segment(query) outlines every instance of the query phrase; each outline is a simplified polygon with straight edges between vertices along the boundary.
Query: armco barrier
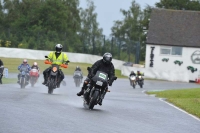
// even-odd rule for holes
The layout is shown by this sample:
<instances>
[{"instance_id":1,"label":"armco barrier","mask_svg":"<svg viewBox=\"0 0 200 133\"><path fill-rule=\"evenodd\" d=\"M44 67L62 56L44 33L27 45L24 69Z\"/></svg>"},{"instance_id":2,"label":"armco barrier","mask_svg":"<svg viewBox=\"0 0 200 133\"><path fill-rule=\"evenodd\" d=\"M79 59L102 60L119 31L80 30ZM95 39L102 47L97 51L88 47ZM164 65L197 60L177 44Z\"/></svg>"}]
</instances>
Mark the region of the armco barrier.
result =
<instances>
[{"instance_id":1,"label":"armco barrier","mask_svg":"<svg viewBox=\"0 0 200 133\"><path fill-rule=\"evenodd\" d=\"M0 47L0 57L17 58L21 58L34 59L43 60L45 59L44 56L50 54L48 53L52 51L33 50L28 49L10 48ZM65 52L67 55L71 63L72 62L87 63L92 64L98 60L103 58L102 57L102 56L93 55L87 54L75 53ZM112 61L116 69L117 69L121 70L122 64L123 66L124 61L120 61L120 60L113 59L113 61Z\"/></svg>"},{"instance_id":2,"label":"armco barrier","mask_svg":"<svg viewBox=\"0 0 200 133\"><path fill-rule=\"evenodd\" d=\"M157 70L153 68L148 68L150 69L138 67L133 67L123 66L124 61L113 59L113 61L112 61L115 67L115 69L117 69L121 70L121 74L127 76L129 75L131 71L135 71L139 70L143 72L146 78L161 79L165 80L174 81L189 82L189 75L188 71L184 71L172 70L169 71ZM8 48L0 47L0 57L15 58L22 58L33 59L44 60L44 56L49 54L50 51L32 50L26 49L12 48ZM65 52L68 56L70 61L72 62L87 63L92 64L98 60L103 58L101 57L103 56L99 56L87 54L75 53Z\"/></svg>"}]
</instances>

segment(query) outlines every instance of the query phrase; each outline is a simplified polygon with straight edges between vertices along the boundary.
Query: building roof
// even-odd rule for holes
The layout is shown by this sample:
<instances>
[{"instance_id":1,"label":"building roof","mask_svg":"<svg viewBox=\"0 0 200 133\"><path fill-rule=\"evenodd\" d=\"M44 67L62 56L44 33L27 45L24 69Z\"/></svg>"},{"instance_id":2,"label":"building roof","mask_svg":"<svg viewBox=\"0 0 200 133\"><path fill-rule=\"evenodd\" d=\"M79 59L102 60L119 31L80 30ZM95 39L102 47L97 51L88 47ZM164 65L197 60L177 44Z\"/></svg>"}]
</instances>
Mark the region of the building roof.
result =
<instances>
[{"instance_id":1,"label":"building roof","mask_svg":"<svg viewBox=\"0 0 200 133\"><path fill-rule=\"evenodd\" d=\"M200 12L196 11L175 10L160 9L156 8L154 9L153 9L151 14L148 32L147 37L147 44L164 45L176 46L193 47L200 47Z\"/></svg>"}]
</instances>

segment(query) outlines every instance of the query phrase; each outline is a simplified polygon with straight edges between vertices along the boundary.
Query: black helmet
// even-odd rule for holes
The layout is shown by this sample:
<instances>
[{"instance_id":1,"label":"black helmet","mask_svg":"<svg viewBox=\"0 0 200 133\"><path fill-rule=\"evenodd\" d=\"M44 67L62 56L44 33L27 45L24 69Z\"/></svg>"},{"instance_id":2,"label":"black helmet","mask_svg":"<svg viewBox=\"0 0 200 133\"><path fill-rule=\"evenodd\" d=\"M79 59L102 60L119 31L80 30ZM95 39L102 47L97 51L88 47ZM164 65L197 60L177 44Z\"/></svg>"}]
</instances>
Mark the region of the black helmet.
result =
<instances>
[{"instance_id":1,"label":"black helmet","mask_svg":"<svg viewBox=\"0 0 200 133\"><path fill-rule=\"evenodd\" d=\"M106 64L110 64L112 60L112 54L110 53L105 53L103 56L103 62Z\"/></svg>"},{"instance_id":2,"label":"black helmet","mask_svg":"<svg viewBox=\"0 0 200 133\"><path fill-rule=\"evenodd\" d=\"M56 53L60 53L62 50L63 46L60 44L56 44L55 49L56 47Z\"/></svg>"}]
</instances>

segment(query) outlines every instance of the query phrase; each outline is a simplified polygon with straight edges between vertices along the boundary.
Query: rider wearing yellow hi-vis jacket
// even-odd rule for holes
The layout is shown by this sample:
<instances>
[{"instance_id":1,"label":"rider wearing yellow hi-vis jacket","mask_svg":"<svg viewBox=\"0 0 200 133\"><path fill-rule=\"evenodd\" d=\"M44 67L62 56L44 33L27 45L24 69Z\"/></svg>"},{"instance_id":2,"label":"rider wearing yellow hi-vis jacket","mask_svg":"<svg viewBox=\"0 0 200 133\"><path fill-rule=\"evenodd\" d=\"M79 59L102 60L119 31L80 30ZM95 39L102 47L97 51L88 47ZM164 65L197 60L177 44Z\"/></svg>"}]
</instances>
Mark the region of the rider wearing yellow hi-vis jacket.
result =
<instances>
[{"instance_id":1,"label":"rider wearing yellow hi-vis jacket","mask_svg":"<svg viewBox=\"0 0 200 133\"><path fill-rule=\"evenodd\" d=\"M68 66L69 61L67 55L64 53L62 51L63 46L61 44L57 44L55 47L56 51L54 52L50 52L48 56L48 58L52 63L53 64L61 65L62 64L67 64ZM47 69L43 71L44 78L44 82L42 84L46 85L48 76L50 73L51 67L47 68ZM61 82L64 78L64 75L61 69L59 71L60 76L60 80L58 84L59 87Z\"/></svg>"}]
</instances>

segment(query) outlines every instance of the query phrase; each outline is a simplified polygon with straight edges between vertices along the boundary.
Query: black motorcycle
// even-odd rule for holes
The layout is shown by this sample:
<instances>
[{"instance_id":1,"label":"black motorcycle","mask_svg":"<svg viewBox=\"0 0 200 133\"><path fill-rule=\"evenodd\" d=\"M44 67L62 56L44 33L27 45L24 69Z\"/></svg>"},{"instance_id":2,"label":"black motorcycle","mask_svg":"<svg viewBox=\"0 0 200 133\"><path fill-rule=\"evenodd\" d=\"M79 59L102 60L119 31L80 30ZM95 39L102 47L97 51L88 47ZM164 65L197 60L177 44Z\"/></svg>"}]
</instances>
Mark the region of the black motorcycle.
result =
<instances>
[{"instance_id":1,"label":"black motorcycle","mask_svg":"<svg viewBox=\"0 0 200 133\"><path fill-rule=\"evenodd\" d=\"M81 71L75 71L74 74L73 78L74 78L75 85L76 87L80 87L80 85L82 82L82 80L83 76Z\"/></svg>"},{"instance_id":2,"label":"black motorcycle","mask_svg":"<svg viewBox=\"0 0 200 133\"><path fill-rule=\"evenodd\" d=\"M59 71L60 67L68 68L67 67L67 65L63 64L59 65L55 64L52 64L49 60L48 62L46 59L45 64L51 64L51 70L49 76L48 74L47 82L46 86L48 87L48 93L51 94L53 93L53 90L57 88L60 80L60 76ZM48 58L46 55L45 58Z\"/></svg>"},{"instance_id":3,"label":"black motorcycle","mask_svg":"<svg viewBox=\"0 0 200 133\"><path fill-rule=\"evenodd\" d=\"M84 100L84 104L83 102L84 107L89 109L93 109L95 105L97 105L102 99L103 101L104 96L108 90L108 84L109 80L108 78L108 74L105 73L101 71L97 71L95 76L93 77L88 85L87 89L84 92L84 96L83 94ZM112 79L110 80L114 80L113 81L117 79L117 77L115 77Z\"/></svg>"},{"instance_id":4,"label":"black motorcycle","mask_svg":"<svg viewBox=\"0 0 200 133\"><path fill-rule=\"evenodd\" d=\"M59 79L60 78L58 73L59 67L60 66L56 64L52 64L50 75L48 76L47 85L45 86L48 86L48 93L51 94L52 94L54 89L58 87L57 86Z\"/></svg>"},{"instance_id":5,"label":"black motorcycle","mask_svg":"<svg viewBox=\"0 0 200 133\"><path fill-rule=\"evenodd\" d=\"M2 65L0 68L0 84L2 84L2 80L4 67Z\"/></svg>"},{"instance_id":6,"label":"black motorcycle","mask_svg":"<svg viewBox=\"0 0 200 133\"><path fill-rule=\"evenodd\" d=\"M139 88L143 88L144 80L142 77L143 76L138 76L137 79L137 84L141 87Z\"/></svg>"}]
</instances>

